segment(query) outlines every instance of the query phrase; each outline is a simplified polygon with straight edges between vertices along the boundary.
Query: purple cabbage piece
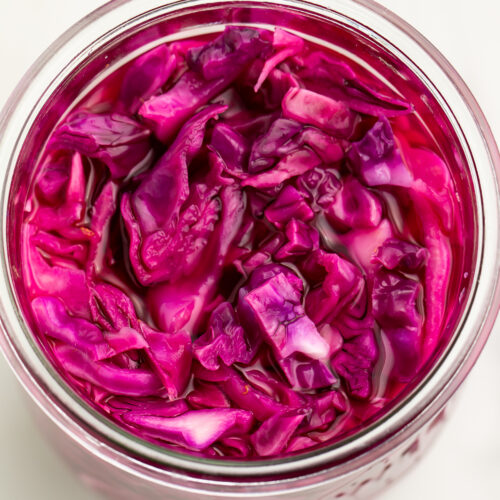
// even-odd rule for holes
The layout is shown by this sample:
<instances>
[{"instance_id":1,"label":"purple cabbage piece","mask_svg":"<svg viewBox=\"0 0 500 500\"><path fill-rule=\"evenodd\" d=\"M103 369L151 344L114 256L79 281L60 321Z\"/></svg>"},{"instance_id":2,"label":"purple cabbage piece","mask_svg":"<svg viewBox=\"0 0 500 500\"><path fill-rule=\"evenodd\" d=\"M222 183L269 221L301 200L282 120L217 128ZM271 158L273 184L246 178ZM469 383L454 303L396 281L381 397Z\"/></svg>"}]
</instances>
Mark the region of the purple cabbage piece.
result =
<instances>
[{"instance_id":1,"label":"purple cabbage piece","mask_svg":"<svg viewBox=\"0 0 500 500\"><path fill-rule=\"evenodd\" d=\"M288 58L297 54L303 50L304 42L302 39L280 28L276 28L273 37L272 45L274 50L274 54L266 60L258 79L253 91L258 92L266 79L273 70L277 66Z\"/></svg>"},{"instance_id":2,"label":"purple cabbage piece","mask_svg":"<svg viewBox=\"0 0 500 500\"><path fill-rule=\"evenodd\" d=\"M299 293L303 293L303 281L288 267L278 264L270 264L259 267L252 273L246 285L239 290L245 294L253 290L279 274L283 274L294 289Z\"/></svg>"},{"instance_id":3,"label":"purple cabbage piece","mask_svg":"<svg viewBox=\"0 0 500 500\"><path fill-rule=\"evenodd\" d=\"M176 417L168 418L159 416L139 415L131 413L124 414L122 418L128 424L138 427L140 431L158 439L179 445L192 450L203 450L222 437L246 433L251 427L253 422L252 413L241 409L223 408L211 409L193 410Z\"/></svg>"},{"instance_id":4,"label":"purple cabbage piece","mask_svg":"<svg viewBox=\"0 0 500 500\"><path fill-rule=\"evenodd\" d=\"M341 236L340 240L350 250L350 255L358 266L364 269L367 274L372 274L376 266L373 261L373 257L379 248L386 241L394 237L394 233L392 225L387 219L383 219L376 228L365 228L354 229Z\"/></svg>"},{"instance_id":5,"label":"purple cabbage piece","mask_svg":"<svg viewBox=\"0 0 500 500\"><path fill-rule=\"evenodd\" d=\"M215 281L215 275L207 277L203 275L203 279L194 279L187 282L179 283L170 283L160 284L151 288L148 294L148 302L151 308L155 322L159 325L161 329L167 332L172 333L182 329L192 334L196 331L201 320L202 316L204 310L211 300L213 288Z\"/></svg>"},{"instance_id":6,"label":"purple cabbage piece","mask_svg":"<svg viewBox=\"0 0 500 500\"><path fill-rule=\"evenodd\" d=\"M211 80L224 77L229 73L241 70L244 66L264 52L270 45L269 41L264 38L266 33L256 29L243 27L227 26L222 34L212 41L200 47L194 48L189 51L187 55L188 64L191 68L199 73L207 80Z\"/></svg>"},{"instance_id":7,"label":"purple cabbage piece","mask_svg":"<svg viewBox=\"0 0 500 500\"><path fill-rule=\"evenodd\" d=\"M180 132L175 141L154 167L141 182L139 187L135 192L132 198L132 202L135 212L139 214L139 221L142 227L149 232L158 228L168 230L176 221L179 215L182 204L186 201L189 194L188 175L188 165L202 147L206 127L209 120L215 118L226 108L215 104L194 115Z\"/></svg>"},{"instance_id":8,"label":"purple cabbage piece","mask_svg":"<svg viewBox=\"0 0 500 500\"><path fill-rule=\"evenodd\" d=\"M119 368L105 361L93 361L83 352L68 345L56 345L54 349L55 356L65 371L75 377L89 382L102 389L110 394L137 397L156 395L160 394L162 390L162 385L158 377L149 370L141 369L129 369Z\"/></svg>"},{"instance_id":9,"label":"purple cabbage piece","mask_svg":"<svg viewBox=\"0 0 500 500\"><path fill-rule=\"evenodd\" d=\"M409 382L414 379L420 364L421 354L421 337L419 332L411 328L406 327L404 328L395 328L384 330L390 343L395 359L393 370L394 375L400 382Z\"/></svg>"},{"instance_id":10,"label":"purple cabbage piece","mask_svg":"<svg viewBox=\"0 0 500 500\"><path fill-rule=\"evenodd\" d=\"M186 201L185 209L179 214L175 230L169 228L165 231L161 229L145 237L142 244L140 257L145 266L153 271L156 281L175 281L184 276L189 276L199 264L214 232L216 225L220 218L221 204L218 196L220 187L211 186L203 182L191 184L190 193Z\"/></svg>"},{"instance_id":11,"label":"purple cabbage piece","mask_svg":"<svg viewBox=\"0 0 500 500\"><path fill-rule=\"evenodd\" d=\"M148 353L151 363L155 368L157 375L161 379L170 399L174 399L184 392L188 384L191 377L192 350L191 337L188 332L182 331L170 334L155 331L142 324L142 329L146 340L149 346Z\"/></svg>"},{"instance_id":12,"label":"purple cabbage piece","mask_svg":"<svg viewBox=\"0 0 500 500\"><path fill-rule=\"evenodd\" d=\"M128 327L123 327L116 332L105 332L104 336L107 342L112 349L114 355L121 354L131 350L144 349L149 347L143 335L135 329Z\"/></svg>"},{"instance_id":13,"label":"purple cabbage piece","mask_svg":"<svg viewBox=\"0 0 500 500\"><path fill-rule=\"evenodd\" d=\"M267 130L272 122L278 118L279 111L274 110L280 108L281 100L279 100L279 105L275 108L268 110L269 112L262 113L257 110L258 104L252 105L252 96L256 97L252 90L250 95L242 95L239 91L239 83L244 81L246 73L244 72L240 76L234 86L227 89L213 99L211 102L227 106L227 110L224 114L224 122L241 135L248 141L250 146L253 141Z\"/></svg>"},{"instance_id":14,"label":"purple cabbage piece","mask_svg":"<svg viewBox=\"0 0 500 500\"><path fill-rule=\"evenodd\" d=\"M307 436L298 435L300 436L295 436L290 439L288 447L286 448L287 453L294 453L303 451L307 449L318 445L318 442Z\"/></svg>"},{"instance_id":15,"label":"purple cabbage piece","mask_svg":"<svg viewBox=\"0 0 500 500\"><path fill-rule=\"evenodd\" d=\"M226 382L234 376L235 372L233 368L229 368L222 364L219 369L215 370L209 370L205 368L195 359L192 366L193 377L198 381L211 382L219 383L220 382Z\"/></svg>"},{"instance_id":16,"label":"purple cabbage piece","mask_svg":"<svg viewBox=\"0 0 500 500\"><path fill-rule=\"evenodd\" d=\"M79 112L71 116L59 127L51 138L49 148L63 148L76 151L86 156L99 159L107 165L113 178L121 178L130 174L132 170L147 166L152 156L152 151L150 141L150 131L129 117L118 113L104 114L96 114L85 112Z\"/></svg>"},{"instance_id":17,"label":"purple cabbage piece","mask_svg":"<svg viewBox=\"0 0 500 500\"><path fill-rule=\"evenodd\" d=\"M207 43L200 39L179 39L169 44L170 50L174 53L181 59L183 63L180 69L185 69L184 66L187 66L187 54L192 50L201 47Z\"/></svg>"},{"instance_id":18,"label":"purple cabbage piece","mask_svg":"<svg viewBox=\"0 0 500 500\"><path fill-rule=\"evenodd\" d=\"M189 410L189 407L184 399L180 399L170 402L157 398L131 398L120 396L113 396L108 401L108 406L112 414L117 418L121 420L123 415L127 414L144 415L170 417L174 417L184 413Z\"/></svg>"},{"instance_id":19,"label":"purple cabbage piece","mask_svg":"<svg viewBox=\"0 0 500 500\"><path fill-rule=\"evenodd\" d=\"M342 185L337 176L336 172L331 169L326 169L318 167L310 170L297 178L297 188L306 198L310 203L311 208L316 212L320 212L329 207L333 202L337 193Z\"/></svg>"},{"instance_id":20,"label":"purple cabbage piece","mask_svg":"<svg viewBox=\"0 0 500 500\"><path fill-rule=\"evenodd\" d=\"M161 141L166 143L172 140L183 125L187 125L188 121L198 109L206 104L230 83L231 79L223 78L207 82L201 76L194 72L188 71L165 93L158 96L154 96L141 105L139 113L145 124L152 129L156 137Z\"/></svg>"},{"instance_id":21,"label":"purple cabbage piece","mask_svg":"<svg viewBox=\"0 0 500 500\"><path fill-rule=\"evenodd\" d=\"M89 303L93 321L100 326L103 330L112 331L117 331L126 327L130 327L138 330L140 327L133 303L130 298L121 290L110 284L101 282L93 284L90 290L90 294L91 298Z\"/></svg>"},{"instance_id":22,"label":"purple cabbage piece","mask_svg":"<svg viewBox=\"0 0 500 500\"><path fill-rule=\"evenodd\" d=\"M409 188L413 182L413 175L404 162L396 145L394 135L390 123L386 118L382 117L371 128L360 141L352 143L347 155L351 165L356 175L368 186L389 185L399 186Z\"/></svg>"},{"instance_id":23,"label":"purple cabbage piece","mask_svg":"<svg viewBox=\"0 0 500 500\"><path fill-rule=\"evenodd\" d=\"M111 220L117 208L118 185L110 180L103 188L94 204L92 216L89 229L90 235L89 248L86 269L88 275L98 275L106 267L106 259L110 260L109 251L106 246L111 225Z\"/></svg>"},{"instance_id":24,"label":"purple cabbage piece","mask_svg":"<svg viewBox=\"0 0 500 500\"><path fill-rule=\"evenodd\" d=\"M342 332L344 336L344 342L341 351L335 355L331 362L332 366L337 374L344 380L348 393L353 397L361 399L368 399L372 393L372 383L373 369L378 356L378 349L372 328L356 330L343 328Z\"/></svg>"},{"instance_id":25,"label":"purple cabbage piece","mask_svg":"<svg viewBox=\"0 0 500 500\"><path fill-rule=\"evenodd\" d=\"M246 380L239 375L233 370L230 376L221 382L221 388L230 400L239 408L252 412L255 418L261 422L273 416L287 411L287 406L275 400L274 398L255 388Z\"/></svg>"},{"instance_id":26,"label":"purple cabbage piece","mask_svg":"<svg viewBox=\"0 0 500 500\"><path fill-rule=\"evenodd\" d=\"M211 141L210 145L220 156L224 162L227 169L233 173L242 173L246 168L246 162L248 157L249 151L248 141L237 131L225 123L217 123L214 127L212 133Z\"/></svg>"},{"instance_id":27,"label":"purple cabbage piece","mask_svg":"<svg viewBox=\"0 0 500 500\"><path fill-rule=\"evenodd\" d=\"M280 193L277 198L264 212L267 219L274 224L277 228L281 228L292 219L294 219L306 222L311 220L315 215L300 192L292 186L288 184Z\"/></svg>"},{"instance_id":28,"label":"purple cabbage piece","mask_svg":"<svg viewBox=\"0 0 500 500\"><path fill-rule=\"evenodd\" d=\"M316 51L311 53L302 59L302 68L298 75L306 82L307 86L318 92L326 95L334 99L345 101L351 109L366 114L378 117L390 117L408 114L413 111L413 105L395 96L391 90L387 89L377 88L372 84L368 84L359 77L348 64L333 58L323 52Z\"/></svg>"},{"instance_id":29,"label":"purple cabbage piece","mask_svg":"<svg viewBox=\"0 0 500 500\"><path fill-rule=\"evenodd\" d=\"M344 103L306 89L298 88L291 88L285 96L282 102L283 117L293 119L303 124L314 126L335 137L346 138L350 137L353 133L356 121L356 116Z\"/></svg>"},{"instance_id":30,"label":"purple cabbage piece","mask_svg":"<svg viewBox=\"0 0 500 500\"><path fill-rule=\"evenodd\" d=\"M23 227L22 242L24 247L23 252L30 265L23 268L23 276L26 289L31 297L50 295L59 298L70 311L81 317L89 319L89 294L85 272L75 264L67 260L51 264L38 248L33 240L37 233L34 226L27 224Z\"/></svg>"},{"instance_id":31,"label":"purple cabbage piece","mask_svg":"<svg viewBox=\"0 0 500 500\"><path fill-rule=\"evenodd\" d=\"M247 457L252 454L251 446L248 440L248 436L242 436L240 437L237 436L233 437L221 438L218 443L218 449L223 451L225 455L229 456L233 456L241 458Z\"/></svg>"},{"instance_id":32,"label":"purple cabbage piece","mask_svg":"<svg viewBox=\"0 0 500 500\"><path fill-rule=\"evenodd\" d=\"M53 206L48 206L40 205L36 210L31 220L32 224L37 226L39 230L43 230L56 233L73 241L88 240L88 234L87 228L79 224L83 219L87 207L86 202L86 182L82 158L79 153L74 153L71 157L66 160L66 169L68 177L63 189L59 188L63 191L64 195L59 194L59 202Z\"/></svg>"},{"instance_id":33,"label":"purple cabbage piece","mask_svg":"<svg viewBox=\"0 0 500 500\"><path fill-rule=\"evenodd\" d=\"M285 358L296 352L304 354L313 359L320 359L326 357L329 349L328 345L319 334L314 324L306 314L301 304L301 295L288 280L285 274L279 273L245 295L240 294L239 309L244 308L247 315L252 317L264 339L273 349L278 358Z\"/></svg>"},{"instance_id":34,"label":"purple cabbage piece","mask_svg":"<svg viewBox=\"0 0 500 500\"><path fill-rule=\"evenodd\" d=\"M432 151L427 150L420 148L410 148L402 141L402 151L405 162L413 174L415 180L411 187L410 194L413 198L423 197L432 205L432 211L436 214L443 229L447 233L453 230L457 231L459 236L462 236L463 230L459 224L453 224L457 219L457 210L455 194L455 188L448 168L442 159ZM414 201L416 205L420 202Z\"/></svg>"},{"instance_id":35,"label":"purple cabbage piece","mask_svg":"<svg viewBox=\"0 0 500 500\"><path fill-rule=\"evenodd\" d=\"M299 390L303 389L307 390L314 389L318 389L328 387L336 383L337 379L326 364L319 360L313 360L294 355L292 355L284 359L278 360L278 364L283 371L292 388Z\"/></svg>"},{"instance_id":36,"label":"purple cabbage piece","mask_svg":"<svg viewBox=\"0 0 500 500\"><path fill-rule=\"evenodd\" d=\"M294 390L287 383L283 382L271 372L264 371L260 368L259 363L265 363L266 356L264 351L259 358L258 356L254 364L251 369L244 369L244 378L256 389L264 393L273 398L286 407L295 409L304 407L305 402L304 398L301 393Z\"/></svg>"},{"instance_id":37,"label":"purple cabbage piece","mask_svg":"<svg viewBox=\"0 0 500 500\"><path fill-rule=\"evenodd\" d=\"M311 256L309 265L313 264L324 268L326 275L321 286L309 292L306 298L305 308L308 314L316 324L327 323L331 322L341 311L345 311L355 316L359 316L365 309L366 297L365 292L365 282L359 269L351 263L337 254L329 253L319 250Z\"/></svg>"},{"instance_id":38,"label":"purple cabbage piece","mask_svg":"<svg viewBox=\"0 0 500 500\"><path fill-rule=\"evenodd\" d=\"M254 356L259 346L259 338L255 339L247 335L237 319L232 306L228 303L224 302L217 307L211 314L208 331L194 342L194 355L205 368L214 370L219 368L221 360L226 366L230 366L235 362L248 364Z\"/></svg>"},{"instance_id":39,"label":"purple cabbage piece","mask_svg":"<svg viewBox=\"0 0 500 500\"><path fill-rule=\"evenodd\" d=\"M168 279L176 272L183 272L182 265L186 265L189 257L191 266L195 265L201 251L206 245L219 215L219 202L214 198L218 191L193 193L191 206L181 213L184 202L189 199L190 191L188 180L188 164L201 149L207 121L217 116L224 108L219 106L210 106L192 118L181 131L175 142L142 181L132 196L126 195L122 198L121 211L130 239L129 254L134 271L139 281L145 285ZM192 229L186 233L178 233L177 228L180 221ZM199 236L205 243L200 247L197 242ZM174 264L175 260L179 261L176 266L170 267L167 262Z\"/></svg>"},{"instance_id":40,"label":"purple cabbage piece","mask_svg":"<svg viewBox=\"0 0 500 500\"><path fill-rule=\"evenodd\" d=\"M189 382L192 356L191 336L187 332L180 329L172 333L159 332L151 328L146 324L138 319L132 302L120 289L108 284L98 284L93 287L92 295L91 308L94 320L110 330L117 332L126 332L132 329L141 334L146 342L145 351L156 374L163 384L170 399L174 399L183 392Z\"/></svg>"},{"instance_id":41,"label":"purple cabbage piece","mask_svg":"<svg viewBox=\"0 0 500 500\"><path fill-rule=\"evenodd\" d=\"M307 395L307 401L309 412L300 432L304 433L316 430L330 424L336 419L338 415L347 411L348 405L346 399L347 399L343 392L336 390L324 392L314 395Z\"/></svg>"},{"instance_id":42,"label":"purple cabbage piece","mask_svg":"<svg viewBox=\"0 0 500 500\"><path fill-rule=\"evenodd\" d=\"M334 355L341 350L343 343L343 338L339 330L335 327L330 324L324 323L318 329L318 330L329 346L329 356L330 358Z\"/></svg>"},{"instance_id":43,"label":"purple cabbage piece","mask_svg":"<svg viewBox=\"0 0 500 500\"><path fill-rule=\"evenodd\" d=\"M266 457L276 455L283 451L286 447L291 437L305 417L305 413L289 412L288 414L282 415L274 415L263 423L255 433L250 436L250 440L259 456Z\"/></svg>"},{"instance_id":44,"label":"purple cabbage piece","mask_svg":"<svg viewBox=\"0 0 500 500\"><path fill-rule=\"evenodd\" d=\"M394 364L393 373L400 381L408 381L412 379L418 368L420 358L421 332L422 318L417 309L417 305L422 289L420 283L394 272L389 272L382 269L376 273L373 286L372 301L373 315L386 335L389 341L394 354Z\"/></svg>"},{"instance_id":45,"label":"purple cabbage piece","mask_svg":"<svg viewBox=\"0 0 500 500\"><path fill-rule=\"evenodd\" d=\"M194 390L189 393L186 398L190 405L197 409L206 408L227 408L231 406L229 400L220 388L214 384L198 382Z\"/></svg>"},{"instance_id":46,"label":"purple cabbage piece","mask_svg":"<svg viewBox=\"0 0 500 500\"><path fill-rule=\"evenodd\" d=\"M69 315L61 301L54 297L37 297L32 301L31 306L41 333L70 345L84 353L93 361L103 360L110 357L115 354L113 350L105 339L102 331L92 323L82 318L74 317Z\"/></svg>"},{"instance_id":47,"label":"purple cabbage piece","mask_svg":"<svg viewBox=\"0 0 500 500\"><path fill-rule=\"evenodd\" d=\"M267 132L258 138L253 144L249 160L248 171L253 174L266 170L274 166L281 159L285 156L306 146L313 150L324 163L333 163L339 161L343 156L343 149L339 141L335 138L314 127L305 126L294 120L289 119L279 118L272 123Z\"/></svg>"},{"instance_id":48,"label":"purple cabbage piece","mask_svg":"<svg viewBox=\"0 0 500 500\"><path fill-rule=\"evenodd\" d=\"M343 143L336 138L329 134L324 132L318 128L305 126L307 127L304 127L300 138L303 144L314 150L315 152L325 164L334 164L340 161L344 156L344 148Z\"/></svg>"},{"instance_id":49,"label":"purple cabbage piece","mask_svg":"<svg viewBox=\"0 0 500 500\"><path fill-rule=\"evenodd\" d=\"M311 227L299 220L291 219L285 229L285 234L287 238L287 242L276 252L275 257L278 260L290 258L290 257L304 255L316 250L319 248L319 235L316 229Z\"/></svg>"},{"instance_id":50,"label":"purple cabbage piece","mask_svg":"<svg viewBox=\"0 0 500 500\"><path fill-rule=\"evenodd\" d=\"M263 248L251 254L241 265L241 273L244 275L249 274L263 266L268 265L272 262L272 248L274 248L274 243L271 249ZM281 235L277 234L279 235L271 241L276 242L276 246L279 247L284 241Z\"/></svg>"},{"instance_id":51,"label":"purple cabbage piece","mask_svg":"<svg viewBox=\"0 0 500 500\"><path fill-rule=\"evenodd\" d=\"M404 272L416 272L425 265L429 257L429 253L427 249L406 241L395 239L391 239L386 241L378 249L374 259L389 270L398 270Z\"/></svg>"},{"instance_id":52,"label":"purple cabbage piece","mask_svg":"<svg viewBox=\"0 0 500 500\"><path fill-rule=\"evenodd\" d=\"M148 99L159 91L176 69L178 63L178 59L174 51L173 51L165 45L161 45L142 55L133 61L124 76L121 85L119 99L117 105L120 112L133 114L137 112L144 101Z\"/></svg>"},{"instance_id":53,"label":"purple cabbage piece","mask_svg":"<svg viewBox=\"0 0 500 500\"><path fill-rule=\"evenodd\" d=\"M428 357L436 349L445 317L446 304L452 264L452 254L448 234L455 234L458 241L462 241L464 235L456 199L456 191L448 168L442 159L431 151L420 148L410 148L405 140L401 140L401 149L406 162L415 177L415 181L409 191L414 207L423 228L423 242L429 253L425 274L425 295L424 299L425 313L425 326L424 357Z\"/></svg>"},{"instance_id":54,"label":"purple cabbage piece","mask_svg":"<svg viewBox=\"0 0 500 500\"><path fill-rule=\"evenodd\" d=\"M68 166L69 160L67 154L61 155L49 155L41 168L36 180L35 191L42 201L50 205L54 205L60 203L64 195L64 188L68 182L69 176Z\"/></svg>"},{"instance_id":55,"label":"purple cabbage piece","mask_svg":"<svg viewBox=\"0 0 500 500\"><path fill-rule=\"evenodd\" d=\"M273 169L249 176L241 182L242 187L249 186L259 189L276 188L286 181L302 174L322 164L321 158L313 151L304 147L295 151L283 157Z\"/></svg>"},{"instance_id":56,"label":"purple cabbage piece","mask_svg":"<svg viewBox=\"0 0 500 500\"><path fill-rule=\"evenodd\" d=\"M425 317L426 321L425 328L425 340L424 347L426 355L430 355L435 349L439 340L442 326L445 318L446 304L452 265L452 253L449 241L439 228L439 220L431 212L427 204L415 204L421 210L420 215L426 231L424 241L429 254L425 275Z\"/></svg>"},{"instance_id":57,"label":"purple cabbage piece","mask_svg":"<svg viewBox=\"0 0 500 500\"><path fill-rule=\"evenodd\" d=\"M382 204L376 195L361 184L353 177L348 177L344 182L342 187L336 195L333 202L328 207L326 212L327 218L335 224L342 227L355 228L370 228L377 227L381 221L382 217Z\"/></svg>"},{"instance_id":58,"label":"purple cabbage piece","mask_svg":"<svg viewBox=\"0 0 500 500\"><path fill-rule=\"evenodd\" d=\"M234 81L244 67L263 50L264 44L257 30L246 28L227 27L223 34L212 42L198 48L191 49L188 53L188 61L194 69L184 73L166 93L151 98L141 106L139 113L146 124L151 127L160 141L167 142L171 140L187 120L202 106L206 104Z\"/></svg>"},{"instance_id":59,"label":"purple cabbage piece","mask_svg":"<svg viewBox=\"0 0 500 500\"><path fill-rule=\"evenodd\" d=\"M79 242L73 243L64 238L55 235L44 231L39 231L31 237L31 244L35 246L46 254L56 257L67 259L81 263L87 258L87 248L83 242Z\"/></svg>"},{"instance_id":60,"label":"purple cabbage piece","mask_svg":"<svg viewBox=\"0 0 500 500\"><path fill-rule=\"evenodd\" d=\"M254 60L240 75L235 84L239 96L245 107L257 120L259 115L263 118L262 112L273 112L274 119L278 118L281 108L281 103L284 97L291 87L300 87L300 81L285 69L272 68L263 81L264 72L268 66L267 62L260 58ZM262 85L257 88L257 81L262 80ZM257 108L262 113L254 113ZM265 128L261 132L265 132Z\"/></svg>"},{"instance_id":61,"label":"purple cabbage piece","mask_svg":"<svg viewBox=\"0 0 500 500\"><path fill-rule=\"evenodd\" d=\"M253 174L269 169L274 165L284 156L292 152L300 147L300 144L295 137L302 131L303 126L297 121L280 118L272 123L268 131L254 142L252 148L248 167L248 171Z\"/></svg>"},{"instance_id":62,"label":"purple cabbage piece","mask_svg":"<svg viewBox=\"0 0 500 500\"><path fill-rule=\"evenodd\" d=\"M376 273L373 286L372 299L373 315L382 328L395 328L402 327L417 328L421 322L421 318L417 310L417 305L418 297L422 290L422 288L419 282L394 272L389 272L382 269Z\"/></svg>"},{"instance_id":63,"label":"purple cabbage piece","mask_svg":"<svg viewBox=\"0 0 500 500\"><path fill-rule=\"evenodd\" d=\"M164 283L150 289L148 296L148 301L154 315L155 320L164 331L174 331L178 328L182 328L190 333L194 332L197 326L202 319L204 308L208 306L215 292L215 288L232 241L235 237L242 222L245 203L239 187L230 185L221 190L220 199L222 207L220 221L214 231L207 253L199 263L196 275L191 276L191 280L184 280L180 283Z\"/></svg>"}]
</instances>

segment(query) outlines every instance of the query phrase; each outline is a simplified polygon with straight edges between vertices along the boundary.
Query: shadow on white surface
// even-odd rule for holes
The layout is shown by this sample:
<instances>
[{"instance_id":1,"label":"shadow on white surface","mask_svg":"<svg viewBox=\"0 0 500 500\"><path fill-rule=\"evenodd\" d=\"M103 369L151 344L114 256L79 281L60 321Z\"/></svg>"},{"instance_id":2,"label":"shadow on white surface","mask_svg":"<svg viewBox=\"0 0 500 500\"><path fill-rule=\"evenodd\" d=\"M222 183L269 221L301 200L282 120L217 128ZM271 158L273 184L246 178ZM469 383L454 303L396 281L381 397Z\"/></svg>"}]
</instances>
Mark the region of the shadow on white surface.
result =
<instances>
[{"instance_id":1,"label":"shadow on white surface","mask_svg":"<svg viewBox=\"0 0 500 500\"><path fill-rule=\"evenodd\" d=\"M5 500L72 500L99 500L101 497L87 489L54 451L36 426L31 416L24 392L2 357L0 363L0 384L3 409L0 413L0 480L1 488L0 499Z\"/></svg>"}]
</instances>

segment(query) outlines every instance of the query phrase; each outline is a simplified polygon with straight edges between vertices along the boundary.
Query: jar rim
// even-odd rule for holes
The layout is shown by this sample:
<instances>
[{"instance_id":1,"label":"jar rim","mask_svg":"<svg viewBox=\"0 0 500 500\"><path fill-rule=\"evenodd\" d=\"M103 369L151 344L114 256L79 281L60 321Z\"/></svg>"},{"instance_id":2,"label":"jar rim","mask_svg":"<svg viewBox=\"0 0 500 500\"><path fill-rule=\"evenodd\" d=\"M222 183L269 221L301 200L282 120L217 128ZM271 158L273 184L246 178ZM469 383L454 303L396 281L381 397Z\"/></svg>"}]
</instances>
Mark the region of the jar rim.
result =
<instances>
[{"instance_id":1,"label":"jar rim","mask_svg":"<svg viewBox=\"0 0 500 500\"><path fill-rule=\"evenodd\" d=\"M61 426L85 429L86 435L80 442L98 454L99 450L92 439L92 431L110 442L109 453L123 454L127 451L154 462L186 471L224 477L246 476L249 480L257 476L285 474L313 469L331 463L337 463L382 442L382 438L401 439L401 435L423 425L434 413L429 410L442 407L462 381L478 356L492 326L500 305L499 273L500 265L500 200L498 184L500 161L494 138L478 105L464 83L453 68L433 46L410 26L394 14L371 0L333 0L330 7L308 0L246 0L239 2L208 0L182 0L175 2L148 0L138 5L130 0L119 0L102 6L68 30L37 61L10 98L0 118L0 174L4 180L0 200L0 239L2 248L0 282L0 313L2 324L0 345L19 379L42 410ZM9 266L7 226L10 184L23 139L43 102L70 69L68 59L74 67L97 42L103 44L134 23L144 22L164 12L228 3L271 8L278 5L334 19L351 19L363 26L369 19L369 31L382 37L398 34L418 57L417 71L425 78L430 74L442 77L446 85L440 86L439 93L447 92L445 103L454 100L453 119L466 147L470 166L476 167L478 198L478 249L475 282L458 328L460 333L418 387L415 392L363 431L326 448L296 456L251 462L221 461L178 453L147 442L122 429L81 400L51 366L36 343L31 340L15 297ZM381 454L390 447L387 441L379 446ZM400 410L412 401L412 409L405 413ZM472 312L472 302L482 305ZM494 206L496 210L485 211L483 207ZM401 39L397 51L402 57ZM39 96L40 87L45 89L44 96ZM119 15L123 24L115 24ZM484 230L488 217L488 231Z\"/></svg>"}]
</instances>

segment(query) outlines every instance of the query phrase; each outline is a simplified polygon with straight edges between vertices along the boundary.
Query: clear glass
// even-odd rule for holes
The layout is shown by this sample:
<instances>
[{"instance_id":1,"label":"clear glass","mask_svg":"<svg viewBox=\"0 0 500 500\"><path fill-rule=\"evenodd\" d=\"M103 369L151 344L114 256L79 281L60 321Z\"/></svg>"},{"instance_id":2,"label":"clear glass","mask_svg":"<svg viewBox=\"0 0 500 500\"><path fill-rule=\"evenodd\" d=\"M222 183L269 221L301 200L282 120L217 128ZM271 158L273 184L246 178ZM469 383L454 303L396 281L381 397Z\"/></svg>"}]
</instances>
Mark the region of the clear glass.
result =
<instances>
[{"instance_id":1,"label":"clear glass","mask_svg":"<svg viewBox=\"0 0 500 500\"><path fill-rule=\"evenodd\" d=\"M119 0L103 6L67 32L39 60L16 89L0 119L0 174L2 182L0 233L2 240L0 286L1 346L15 373L41 411L39 421L86 481L112 497L123 499L164 498L271 498L316 499L346 496L369 497L413 463L431 440L449 399L465 378L484 345L499 308L500 292L498 287L500 238L499 229L499 153L483 116L463 82L435 48L397 17L371 1L335 0L326 3L285 0L227 2L188 0L175 2ZM336 43L329 26L340 24L366 40L367 46L380 48L394 67L409 68L418 77L427 97L439 105L439 116L458 163L468 165L465 182L474 204L469 222L474 241L470 251L471 275L459 322L447 347L433 367L405 399L397 402L386 415L355 436L323 450L292 458L244 463L224 462L190 457L156 447L123 431L81 401L54 370L33 338L22 313L22 303L14 288L19 278L16 230L27 186L29 152L42 143L58 119L86 92L120 65L149 46L180 36L189 37L220 30L228 23L284 26L323 44Z\"/></svg>"}]
</instances>

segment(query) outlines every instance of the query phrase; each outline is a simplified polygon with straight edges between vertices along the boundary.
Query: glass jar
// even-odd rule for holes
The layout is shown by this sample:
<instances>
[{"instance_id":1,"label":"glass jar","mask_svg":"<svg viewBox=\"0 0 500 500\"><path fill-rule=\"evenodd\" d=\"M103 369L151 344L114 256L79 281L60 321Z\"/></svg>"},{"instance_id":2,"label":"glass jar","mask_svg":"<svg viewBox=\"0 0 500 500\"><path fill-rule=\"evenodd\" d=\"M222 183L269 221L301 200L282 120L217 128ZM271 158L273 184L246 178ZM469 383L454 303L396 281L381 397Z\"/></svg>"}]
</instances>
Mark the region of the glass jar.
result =
<instances>
[{"instance_id":1,"label":"glass jar","mask_svg":"<svg viewBox=\"0 0 500 500\"><path fill-rule=\"evenodd\" d=\"M2 243L0 285L4 291L0 299L1 330L0 344L11 366L39 410L40 424L85 480L110 497L119 499L264 498L317 499L343 497L369 498L410 466L432 440L448 400L465 378L484 345L499 308L500 292L498 283L500 238L499 232L498 151L481 111L455 71L432 46L402 21L372 1L334 0L325 7L321 1L281 0L231 2L188 0L166 3L158 0L130 1L121 0L105 5L67 32L40 59L13 94L0 120L0 164L2 184L0 228ZM426 96L435 105L436 121L451 145L450 154L468 167L464 180L472 194L471 220L470 281L453 337L424 378L383 417L358 434L321 451L288 459L249 463L220 462L180 455L151 445L118 428L80 400L54 370L31 335L22 313L22 302L16 293L18 244L16 223L20 218L30 166L29 153L44 141L57 121L73 102L131 57L161 41L219 31L229 23L283 26L324 44L338 44L328 26L341 25L367 44L373 52L364 54L373 62L379 50L395 75L410 71L417 76Z\"/></svg>"}]
</instances>

